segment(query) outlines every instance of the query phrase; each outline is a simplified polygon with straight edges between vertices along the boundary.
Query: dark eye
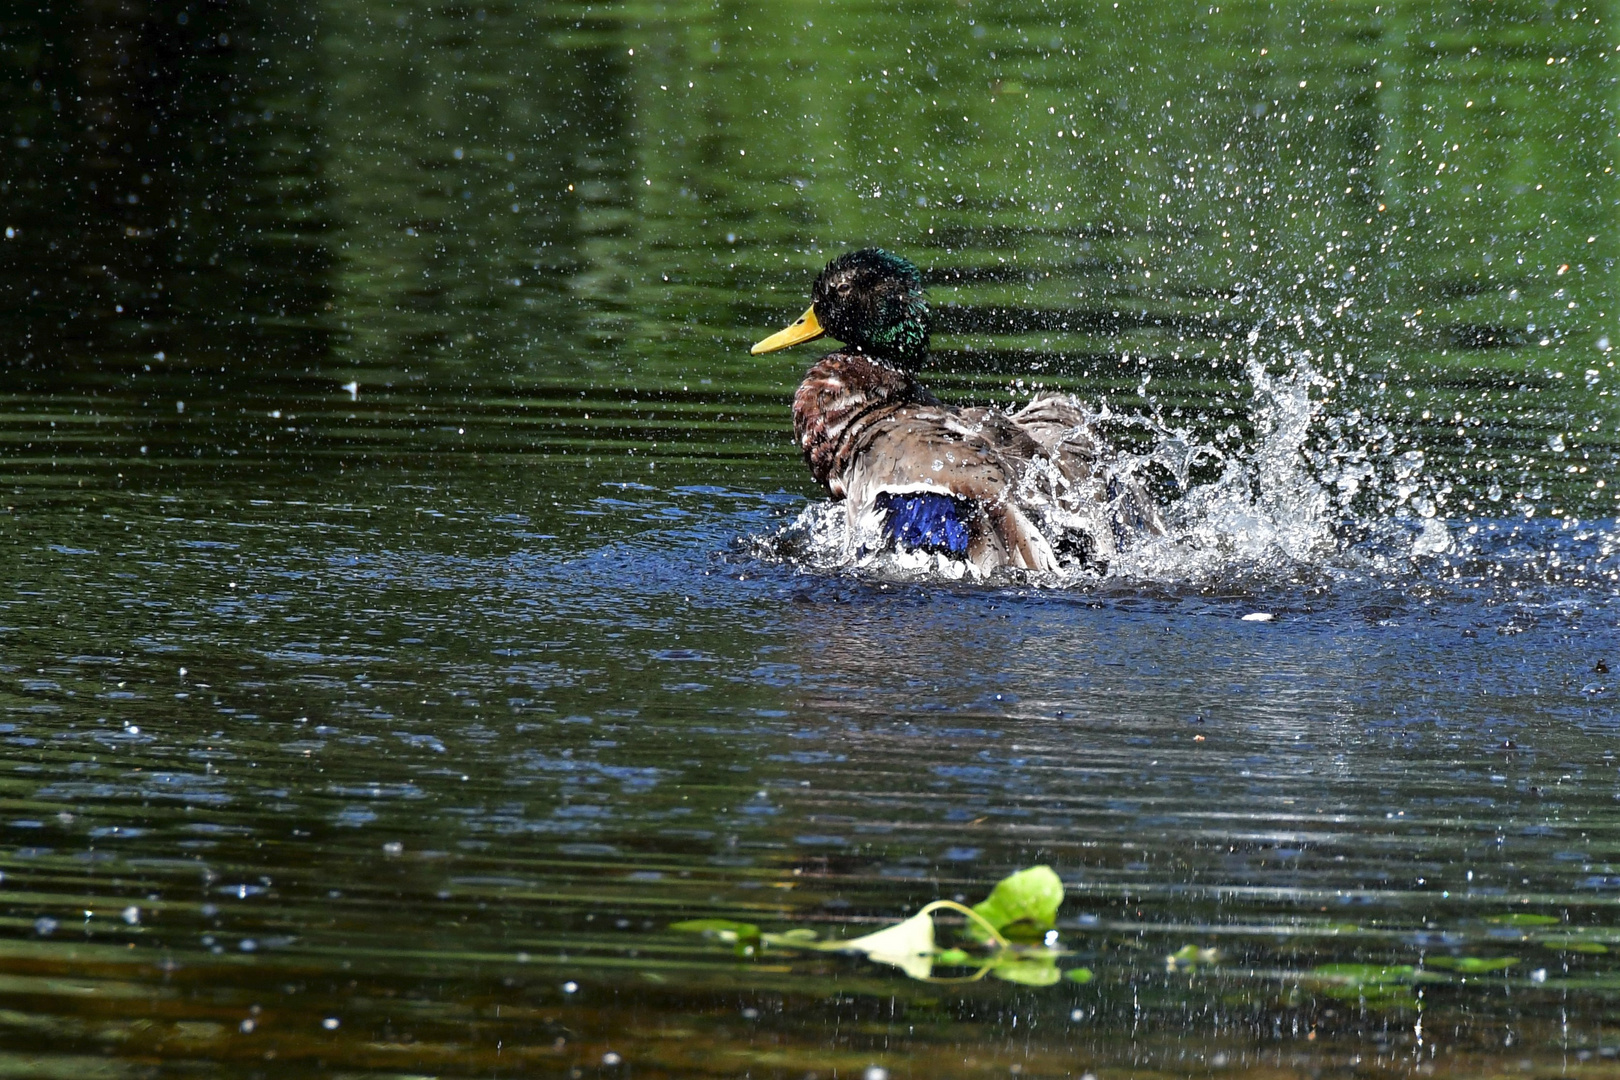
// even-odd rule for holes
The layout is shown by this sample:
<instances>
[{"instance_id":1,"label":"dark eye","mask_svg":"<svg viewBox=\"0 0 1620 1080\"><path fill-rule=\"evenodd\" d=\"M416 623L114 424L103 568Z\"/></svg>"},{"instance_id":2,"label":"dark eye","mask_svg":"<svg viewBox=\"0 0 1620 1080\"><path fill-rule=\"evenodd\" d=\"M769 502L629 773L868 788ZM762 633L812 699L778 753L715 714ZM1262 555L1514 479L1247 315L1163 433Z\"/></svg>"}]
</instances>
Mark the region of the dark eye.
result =
<instances>
[{"instance_id":1,"label":"dark eye","mask_svg":"<svg viewBox=\"0 0 1620 1080\"><path fill-rule=\"evenodd\" d=\"M844 282L840 282L836 287L836 292L840 295L848 295L852 287L850 283L846 281Z\"/></svg>"}]
</instances>

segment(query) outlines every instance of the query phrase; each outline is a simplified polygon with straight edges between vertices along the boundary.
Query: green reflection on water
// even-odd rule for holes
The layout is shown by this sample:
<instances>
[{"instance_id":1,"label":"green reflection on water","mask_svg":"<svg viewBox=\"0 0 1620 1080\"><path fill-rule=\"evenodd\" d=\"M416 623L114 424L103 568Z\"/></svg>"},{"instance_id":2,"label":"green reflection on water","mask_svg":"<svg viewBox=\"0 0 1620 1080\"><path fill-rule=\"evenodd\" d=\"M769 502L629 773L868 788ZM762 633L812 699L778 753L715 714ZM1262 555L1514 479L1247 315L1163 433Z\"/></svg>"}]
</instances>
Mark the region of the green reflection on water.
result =
<instances>
[{"instance_id":1,"label":"green reflection on water","mask_svg":"<svg viewBox=\"0 0 1620 1080\"><path fill-rule=\"evenodd\" d=\"M1059 778L959 821L939 819L940 789L986 802L991 779L948 772L992 744L980 698L1002 667L1046 672L1049 657L987 631L943 644L907 632L903 605L855 611L791 583L744 594L753 566L638 563L646 548L719 549L726 541L671 525L733 496L673 489L728 484L758 531L779 513L746 493L811 490L785 438L786 402L804 359L750 360L746 344L802 309L810 277L831 252L882 242L926 267L940 325L932 383L953 400L1010 400L1023 379L1165 416L1237 454L1253 437L1247 351L1276 371L1305 360L1327 378L1328 417L1386 458L1419 448L1441 514L1611 514L1614 251L1610 6L1314 4L1279 8L1005 4L379 4L191 8L155 1L8 15L0 51L3 409L0 436L11 588L3 629L7 749L1 1068L115 1075L204 1068L511 1073L603 1068L606 1053L671 1074L860 1071L878 1061L925 1076L1073 1072L1102 1063L1181 1072L1210 1062L1303 1072L1367 1055L1385 1072L1417 1068L1416 987L1459 1072L1502 1067L1504 1024L1537 1063L1565 1060L1568 1021L1543 994L1575 988L1579 1048L1601 1066L1615 939L1602 859L1518 897L1538 910L1488 923L1501 898L1408 892L1387 855L1453 869L1502 823L1553 828L1528 801L1438 809L1415 840L1358 819L1310 834L1319 851L1250 890L1224 857L1299 826L1290 775L1170 799L1175 835L1133 810L1143 738L1187 776L1234 775L1280 739L1243 735L1212 770L1165 741L1163 718L1254 696L1201 681L1184 699L1111 681L1096 696L1097 727L1038 765ZM967 895L1051 849L1064 854L1095 922L1064 927L1095 979L1050 989L987 983L946 994L837 957L742 962L656 928L715 908L749 922L881 920L951 889ZM1254 661L1336 689L1299 709L1376 720L1345 702L1380 641ZM1603 713L1568 701L1581 680L1534 655L1530 702L1490 683L1511 718ZM1391 748L1372 743L1323 805L1348 820L1380 797ZM903 736L913 698L968 713L936 736L950 755L922 757ZM1451 776L1452 749L1437 742L1399 798L1461 786L1482 801L1494 780ZM1608 829L1610 793L1594 778L1574 802L1582 832ZM1210 807L1259 798L1258 823L1209 824ZM921 670L901 694L859 707L899 671L891 649ZM1108 678L1108 641L1078 654ZM630 589L593 559L647 577ZM603 485L656 480L658 497Z\"/></svg>"},{"instance_id":2,"label":"green reflection on water","mask_svg":"<svg viewBox=\"0 0 1620 1080\"><path fill-rule=\"evenodd\" d=\"M1140 410L1145 394L1202 440L1248 425L1248 386L1232 362L1250 333L1273 365L1305 359L1330 378L1333 415L1368 418L1355 440L1428 454L1426 494L1447 513L1498 513L1515 506L1606 516L1613 500L1589 472L1612 463L1614 423L1608 392L1614 261L1607 194L1614 181L1605 122L1612 52L1599 14L1528 7L1309 5L1286 11L1071 8L643 6L451 7L341 3L307 21L279 10L177 25L168 9L103 25L74 53L75 23L40 16L5 85L17 118L6 204L17 223L11 351L57 368L93 344L100 361L75 379L87 403L57 426L19 401L22 460L38 463L40 444L139 462L135 438L83 431L85 411L149 424L147 444L181 441L184 455L370 457L393 450L719 457L781 452L781 406L797 362L749 360L742 346L800 306L810 275L831 252L863 242L893 245L929 269L941 326L936 384L959 397L1006 397L1019 376ZM107 106L85 133L73 128L75 81L96 78ZM304 426L252 422L232 407L245 399L298 408ZM213 423L143 415L153 391ZM118 65L119 49L155 49L153 80ZM366 397L348 410L336 388L354 379ZM126 155L95 155L121 137Z\"/></svg>"}]
</instances>

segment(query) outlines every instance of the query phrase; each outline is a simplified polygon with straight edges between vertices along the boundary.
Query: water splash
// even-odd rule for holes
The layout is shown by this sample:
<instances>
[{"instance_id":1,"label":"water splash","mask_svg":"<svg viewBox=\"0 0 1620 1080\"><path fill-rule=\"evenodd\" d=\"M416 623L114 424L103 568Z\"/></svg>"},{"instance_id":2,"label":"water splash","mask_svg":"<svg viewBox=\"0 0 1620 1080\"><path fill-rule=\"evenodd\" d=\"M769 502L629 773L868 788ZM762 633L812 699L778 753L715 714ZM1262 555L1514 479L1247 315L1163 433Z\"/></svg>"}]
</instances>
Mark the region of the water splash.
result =
<instances>
[{"instance_id":1,"label":"water splash","mask_svg":"<svg viewBox=\"0 0 1620 1080\"><path fill-rule=\"evenodd\" d=\"M1165 537L1147 537L1125 549L1111 572L1117 576L1163 581L1203 581L1238 572L1286 571L1319 566L1341 551L1346 512L1374 471L1367 461L1373 452L1364 444L1349 445L1341 432L1332 453L1312 452L1333 383L1315 369L1307 352L1290 356L1286 372L1272 372L1252 347L1257 336L1251 332L1245 370L1252 387L1250 415L1254 431L1252 446L1229 451L1198 439L1187 428L1159 429L1146 462L1168 467L1186 495L1168 508L1171 529ZM1194 466L1205 460L1220 465L1218 478L1201 484L1190 481Z\"/></svg>"},{"instance_id":2,"label":"water splash","mask_svg":"<svg viewBox=\"0 0 1620 1080\"><path fill-rule=\"evenodd\" d=\"M1126 415L1076 402L1095 430L1118 435L1132 428L1146 450L1119 453L1113 466L1118 475L1182 492L1165 506L1167 533L1124 536L1103 569L1079 557L1066 559L1060 573L1040 575L1002 569L984 578L1069 588L1108 579L1194 584L1241 579L1295 580L1338 568L1398 575L1411 571L1413 561L1459 551L1452 530L1438 514L1446 492L1425 476L1422 450L1399 452L1386 426L1356 408L1335 412L1335 380L1321 373L1311 352L1303 349L1269 362L1252 330L1242 363L1251 388L1248 416L1254 435L1246 441L1200 434L1185 424L1170 425L1159 408L1145 415ZM894 550L881 543L882 521L864 514L851 524L842 503L817 502L776 534L752 541L753 554L820 572L843 572L890 581L959 580L977 578L970 565L939 553ZM1019 492L1019 504L1055 546L1069 530L1095 528L1096 522L1076 520L1077 508L1053 497L1036 469Z\"/></svg>"}]
</instances>

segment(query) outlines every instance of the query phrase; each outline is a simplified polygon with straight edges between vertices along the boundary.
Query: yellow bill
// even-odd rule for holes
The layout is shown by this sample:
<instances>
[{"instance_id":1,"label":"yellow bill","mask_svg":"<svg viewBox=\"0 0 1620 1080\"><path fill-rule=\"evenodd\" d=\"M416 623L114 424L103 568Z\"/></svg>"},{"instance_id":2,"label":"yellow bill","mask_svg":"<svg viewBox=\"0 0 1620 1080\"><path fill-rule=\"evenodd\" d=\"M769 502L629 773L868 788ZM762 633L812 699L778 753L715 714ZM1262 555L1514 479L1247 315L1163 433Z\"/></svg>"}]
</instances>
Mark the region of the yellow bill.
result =
<instances>
[{"instance_id":1,"label":"yellow bill","mask_svg":"<svg viewBox=\"0 0 1620 1080\"><path fill-rule=\"evenodd\" d=\"M826 333L816 317L813 306L797 320L782 330L760 341L752 346L750 352L752 356L778 351L800 343L821 337Z\"/></svg>"}]
</instances>

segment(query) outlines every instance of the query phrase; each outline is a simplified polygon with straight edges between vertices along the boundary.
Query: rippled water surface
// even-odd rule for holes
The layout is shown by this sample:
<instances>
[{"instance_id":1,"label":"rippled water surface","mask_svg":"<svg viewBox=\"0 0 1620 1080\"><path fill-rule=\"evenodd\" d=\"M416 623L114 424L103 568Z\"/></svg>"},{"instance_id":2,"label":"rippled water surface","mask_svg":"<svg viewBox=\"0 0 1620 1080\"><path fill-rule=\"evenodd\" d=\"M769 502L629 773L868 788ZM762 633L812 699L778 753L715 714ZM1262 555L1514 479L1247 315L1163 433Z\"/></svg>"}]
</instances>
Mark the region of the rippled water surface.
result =
<instances>
[{"instance_id":1,"label":"rippled water surface","mask_svg":"<svg viewBox=\"0 0 1620 1080\"><path fill-rule=\"evenodd\" d=\"M362 1076L904 1077L1614 1073L1620 1053L1620 617L1613 352L1616 322L1613 5L721 4L51 3L0 20L0 1035L0 1075L49 1077ZM876 242L922 265L937 319L927 383L952 403L1012 403L1041 388L1079 397L1166 504L1171 535L1130 549L1106 576L956 580L939 568L827 557L824 503L791 445L788 400L815 347L751 359L746 346L801 312L813 273L835 252ZM733 945L669 927L703 917L852 938L1041 862L1063 877L1056 980L927 982L860 956Z\"/></svg>"}]
</instances>

